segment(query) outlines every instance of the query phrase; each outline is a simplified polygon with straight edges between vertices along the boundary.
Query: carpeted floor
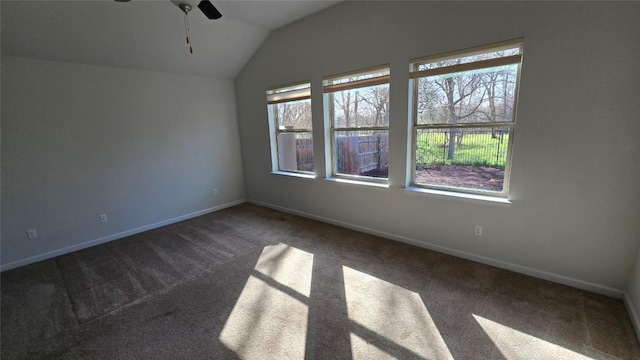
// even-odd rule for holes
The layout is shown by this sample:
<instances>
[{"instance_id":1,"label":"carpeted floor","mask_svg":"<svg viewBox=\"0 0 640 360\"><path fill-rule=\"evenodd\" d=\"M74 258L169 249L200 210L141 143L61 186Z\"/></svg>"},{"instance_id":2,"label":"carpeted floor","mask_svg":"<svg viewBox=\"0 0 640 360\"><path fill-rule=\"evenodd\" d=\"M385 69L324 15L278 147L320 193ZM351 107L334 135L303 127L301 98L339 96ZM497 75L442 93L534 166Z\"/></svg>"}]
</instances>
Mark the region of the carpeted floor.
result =
<instances>
[{"instance_id":1,"label":"carpeted floor","mask_svg":"<svg viewBox=\"0 0 640 360\"><path fill-rule=\"evenodd\" d=\"M627 313L621 301L442 254L253 205L246 204L2 273L1 316L1 359L386 359L640 359L640 347Z\"/></svg>"}]
</instances>

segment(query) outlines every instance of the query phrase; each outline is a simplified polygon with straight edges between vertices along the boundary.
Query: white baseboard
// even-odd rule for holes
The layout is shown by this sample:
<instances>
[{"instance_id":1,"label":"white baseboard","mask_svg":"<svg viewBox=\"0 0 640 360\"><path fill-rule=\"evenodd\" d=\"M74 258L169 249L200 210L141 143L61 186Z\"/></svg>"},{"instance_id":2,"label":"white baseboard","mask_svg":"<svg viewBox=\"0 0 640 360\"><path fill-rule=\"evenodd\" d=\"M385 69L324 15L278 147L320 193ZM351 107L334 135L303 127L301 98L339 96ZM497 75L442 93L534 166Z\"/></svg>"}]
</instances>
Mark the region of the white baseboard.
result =
<instances>
[{"instance_id":1,"label":"white baseboard","mask_svg":"<svg viewBox=\"0 0 640 360\"><path fill-rule=\"evenodd\" d=\"M631 320L632 323L639 341L640 341L640 319L638 316L638 312L636 309L636 307L628 293L624 293L624 303Z\"/></svg>"},{"instance_id":2,"label":"white baseboard","mask_svg":"<svg viewBox=\"0 0 640 360\"><path fill-rule=\"evenodd\" d=\"M0 272L8 270L33 263L87 248L143 232L189 219L206 214L244 203L247 201L244 199L239 200L198 211L158 222L140 227L99 238L82 242L77 244L26 258L0 265Z\"/></svg>"},{"instance_id":3,"label":"white baseboard","mask_svg":"<svg viewBox=\"0 0 640 360\"><path fill-rule=\"evenodd\" d=\"M477 262L546 280L593 292L620 299L624 296L625 292L621 290L549 272L495 259L441 246L395 234L385 232L370 228L312 214L251 199L248 199L247 202L285 212L320 221L389 239L405 243Z\"/></svg>"}]
</instances>

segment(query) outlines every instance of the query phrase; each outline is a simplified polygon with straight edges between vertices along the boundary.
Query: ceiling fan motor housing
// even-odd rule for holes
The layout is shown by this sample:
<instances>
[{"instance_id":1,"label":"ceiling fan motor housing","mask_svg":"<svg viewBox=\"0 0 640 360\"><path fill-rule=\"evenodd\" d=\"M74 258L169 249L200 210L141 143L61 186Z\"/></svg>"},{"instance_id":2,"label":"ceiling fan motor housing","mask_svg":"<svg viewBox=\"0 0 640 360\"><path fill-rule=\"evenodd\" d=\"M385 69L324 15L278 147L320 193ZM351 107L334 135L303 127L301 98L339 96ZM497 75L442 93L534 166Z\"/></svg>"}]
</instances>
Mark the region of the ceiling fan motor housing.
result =
<instances>
[{"instance_id":1,"label":"ceiling fan motor housing","mask_svg":"<svg viewBox=\"0 0 640 360\"><path fill-rule=\"evenodd\" d=\"M189 0L170 0L171 2L182 10L184 5L186 5L190 7L192 9L198 5L199 1Z\"/></svg>"},{"instance_id":2,"label":"ceiling fan motor housing","mask_svg":"<svg viewBox=\"0 0 640 360\"><path fill-rule=\"evenodd\" d=\"M182 3L177 6L186 14L187 14L192 10L192 6L186 3Z\"/></svg>"},{"instance_id":3,"label":"ceiling fan motor housing","mask_svg":"<svg viewBox=\"0 0 640 360\"><path fill-rule=\"evenodd\" d=\"M193 0L170 0L173 4L180 8L187 15L193 8L197 6L205 16L209 19L218 19L222 17L222 15L212 3L208 0L195 1ZM131 0L113 0L119 2L128 2Z\"/></svg>"}]
</instances>

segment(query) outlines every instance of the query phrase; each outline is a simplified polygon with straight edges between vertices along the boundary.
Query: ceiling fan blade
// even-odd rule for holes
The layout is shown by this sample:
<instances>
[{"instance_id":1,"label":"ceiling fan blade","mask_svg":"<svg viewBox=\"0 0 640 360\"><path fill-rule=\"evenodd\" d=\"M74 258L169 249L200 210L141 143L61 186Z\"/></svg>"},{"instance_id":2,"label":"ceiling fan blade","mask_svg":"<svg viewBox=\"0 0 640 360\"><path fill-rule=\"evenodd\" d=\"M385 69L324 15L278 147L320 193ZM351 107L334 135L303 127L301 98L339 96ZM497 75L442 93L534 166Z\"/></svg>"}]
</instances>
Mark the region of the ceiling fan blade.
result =
<instances>
[{"instance_id":1,"label":"ceiling fan blade","mask_svg":"<svg viewBox=\"0 0 640 360\"><path fill-rule=\"evenodd\" d=\"M207 18L212 19L218 19L222 17L222 15L209 0L203 0L198 4L198 8L204 13Z\"/></svg>"}]
</instances>

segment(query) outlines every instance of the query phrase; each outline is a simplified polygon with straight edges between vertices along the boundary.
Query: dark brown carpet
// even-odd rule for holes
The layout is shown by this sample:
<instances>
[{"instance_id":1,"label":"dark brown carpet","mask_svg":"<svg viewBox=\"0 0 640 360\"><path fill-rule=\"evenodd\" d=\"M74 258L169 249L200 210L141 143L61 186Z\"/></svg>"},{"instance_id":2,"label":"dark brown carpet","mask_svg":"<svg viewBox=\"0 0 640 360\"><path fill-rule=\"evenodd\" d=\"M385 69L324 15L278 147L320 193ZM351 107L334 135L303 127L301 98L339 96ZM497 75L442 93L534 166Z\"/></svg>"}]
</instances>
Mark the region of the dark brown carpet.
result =
<instances>
[{"instance_id":1,"label":"dark brown carpet","mask_svg":"<svg viewBox=\"0 0 640 360\"><path fill-rule=\"evenodd\" d=\"M622 301L442 254L245 203L229 209L2 273L1 316L1 359L386 359L640 359L640 347Z\"/></svg>"}]
</instances>

